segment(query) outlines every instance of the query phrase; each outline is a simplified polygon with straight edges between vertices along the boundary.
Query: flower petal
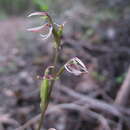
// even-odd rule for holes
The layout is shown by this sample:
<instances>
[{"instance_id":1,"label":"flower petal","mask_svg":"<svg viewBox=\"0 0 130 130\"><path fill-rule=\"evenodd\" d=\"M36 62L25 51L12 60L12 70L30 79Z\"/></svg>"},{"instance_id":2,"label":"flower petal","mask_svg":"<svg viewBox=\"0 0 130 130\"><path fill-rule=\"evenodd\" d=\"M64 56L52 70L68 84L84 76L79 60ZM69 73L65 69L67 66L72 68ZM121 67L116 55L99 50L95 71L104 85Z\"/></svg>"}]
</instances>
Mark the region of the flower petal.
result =
<instances>
[{"instance_id":1,"label":"flower petal","mask_svg":"<svg viewBox=\"0 0 130 130\"><path fill-rule=\"evenodd\" d=\"M73 74L77 76L83 73L84 72L82 72L79 70L69 66L69 64L68 66L66 63L65 68L68 72Z\"/></svg>"},{"instance_id":2,"label":"flower petal","mask_svg":"<svg viewBox=\"0 0 130 130\"><path fill-rule=\"evenodd\" d=\"M34 32L42 32L45 27L49 25L48 24L44 24L44 25L32 28L27 29L27 31Z\"/></svg>"},{"instance_id":3,"label":"flower petal","mask_svg":"<svg viewBox=\"0 0 130 130\"><path fill-rule=\"evenodd\" d=\"M44 39L42 40L44 40L48 39L51 35L52 33L53 27L51 26L49 30L49 33L44 35L42 34L39 35Z\"/></svg>"},{"instance_id":4,"label":"flower petal","mask_svg":"<svg viewBox=\"0 0 130 130\"><path fill-rule=\"evenodd\" d=\"M28 15L28 17L37 16L48 16L48 13L46 12L33 12L35 13L30 13L32 14Z\"/></svg>"},{"instance_id":5,"label":"flower petal","mask_svg":"<svg viewBox=\"0 0 130 130\"><path fill-rule=\"evenodd\" d=\"M64 66L67 71L74 74L75 75L79 75L83 73L87 73L88 72L86 66L84 64L79 58L75 57L76 58L73 58L67 62Z\"/></svg>"},{"instance_id":6,"label":"flower petal","mask_svg":"<svg viewBox=\"0 0 130 130\"><path fill-rule=\"evenodd\" d=\"M77 62L77 66L78 64L80 68L81 68L86 72L88 72L86 66L84 64L79 58L76 57L72 60L75 60Z\"/></svg>"}]
</instances>

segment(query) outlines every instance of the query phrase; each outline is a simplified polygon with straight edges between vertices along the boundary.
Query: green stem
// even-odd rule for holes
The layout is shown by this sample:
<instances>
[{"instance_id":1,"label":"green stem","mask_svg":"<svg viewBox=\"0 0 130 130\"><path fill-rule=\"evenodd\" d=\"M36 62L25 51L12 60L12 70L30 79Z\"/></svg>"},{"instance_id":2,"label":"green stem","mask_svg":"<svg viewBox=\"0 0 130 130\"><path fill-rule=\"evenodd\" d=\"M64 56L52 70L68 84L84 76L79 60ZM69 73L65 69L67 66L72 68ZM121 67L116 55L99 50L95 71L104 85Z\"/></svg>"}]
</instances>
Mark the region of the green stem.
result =
<instances>
[{"instance_id":1,"label":"green stem","mask_svg":"<svg viewBox=\"0 0 130 130\"><path fill-rule=\"evenodd\" d=\"M57 71L56 77L58 77L62 75L65 70L65 67L63 65L58 72Z\"/></svg>"},{"instance_id":2,"label":"green stem","mask_svg":"<svg viewBox=\"0 0 130 130\"><path fill-rule=\"evenodd\" d=\"M55 52L54 61L54 69L53 73L56 77L56 73L57 69L56 71L57 68L56 68L58 60L59 54L59 49L57 48L55 48ZM49 97L50 97L53 86L55 82L55 79L51 81L49 93Z\"/></svg>"},{"instance_id":3,"label":"green stem","mask_svg":"<svg viewBox=\"0 0 130 130\"><path fill-rule=\"evenodd\" d=\"M60 49L59 51L60 41L61 41L59 37L58 35L57 37L57 33L54 27L53 32L54 37L57 47L55 49L54 64L54 68L53 75L56 75L57 67L57 65L59 54ZM39 122L38 129L36 130L40 130L42 126L42 124L44 120L46 110L48 106L49 101L51 94L53 86L55 82L55 79L51 81L50 86L49 92L48 95L48 101L46 105L45 104L45 108L44 106L41 113L41 117ZM51 19L50 17L50 22L53 23Z\"/></svg>"},{"instance_id":4,"label":"green stem","mask_svg":"<svg viewBox=\"0 0 130 130\"><path fill-rule=\"evenodd\" d=\"M40 130L42 126L43 122L45 115L44 117L45 113L45 112L47 108L47 106L46 106L44 107L43 108L41 114L40 120L39 123L37 130Z\"/></svg>"},{"instance_id":5,"label":"green stem","mask_svg":"<svg viewBox=\"0 0 130 130\"><path fill-rule=\"evenodd\" d=\"M59 49L57 48L55 48L55 52L54 63L54 73L53 71L54 75L56 72L57 67L56 69L57 65L57 64L59 56Z\"/></svg>"}]
</instances>

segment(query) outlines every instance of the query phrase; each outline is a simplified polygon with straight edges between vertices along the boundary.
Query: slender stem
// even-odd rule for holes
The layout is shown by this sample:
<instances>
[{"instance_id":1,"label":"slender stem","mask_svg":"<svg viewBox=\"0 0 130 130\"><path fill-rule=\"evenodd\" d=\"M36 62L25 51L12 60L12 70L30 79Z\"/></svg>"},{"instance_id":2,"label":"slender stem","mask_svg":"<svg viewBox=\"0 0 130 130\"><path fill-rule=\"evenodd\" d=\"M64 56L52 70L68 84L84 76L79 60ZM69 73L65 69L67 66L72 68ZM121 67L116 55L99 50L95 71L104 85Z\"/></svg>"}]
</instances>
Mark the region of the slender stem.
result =
<instances>
[{"instance_id":1,"label":"slender stem","mask_svg":"<svg viewBox=\"0 0 130 130\"><path fill-rule=\"evenodd\" d=\"M55 73L58 60L59 54L59 49L57 48L55 48L55 52L54 63L54 69L55 69L54 73Z\"/></svg>"},{"instance_id":2,"label":"slender stem","mask_svg":"<svg viewBox=\"0 0 130 130\"><path fill-rule=\"evenodd\" d=\"M49 101L51 94L53 86L55 82L55 80L52 80L50 84L50 87L48 95L48 101L45 106L45 108L44 106L41 113L41 117L39 122L38 129L36 130L40 130L42 126L42 124L44 120L46 110L48 106ZM59 50L60 52L59 47L56 47L55 50L54 61L53 65L54 63L54 71L52 72L55 76L56 74L57 69L57 65L59 54ZM54 34L56 44L59 45L60 45L60 41L59 37L56 36L57 33L54 31L53 32L53 36Z\"/></svg>"},{"instance_id":3,"label":"slender stem","mask_svg":"<svg viewBox=\"0 0 130 130\"><path fill-rule=\"evenodd\" d=\"M56 69L58 60L59 54L59 49L55 48L55 52L54 61L54 69L53 74L56 75L56 71L57 67ZM55 82L55 79L51 81L49 93L49 97L50 97L53 86Z\"/></svg>"},{"instance_id":4,"label":"slender stem","mask_svg":"<svg viewBox=\"0 0 130 130\"><path fill-rule=\"evenodd\" d=\"M65 70L65 67L63 65L58 72L57 71L56 77L58 77L62 75Z\"/></svg>"},{"instance_id":5,"label":"slender stem","mask_svg":"<svg viewBox=\"0 0 130 130\"><path fill-rule=\"evenodd\" d=\"M43 108L41 114L41 115L39 123L37 130L40 130L42 126L43 121L45 116L44 117L45 113L47 106L46 106L44 107Z\"/></svg>"}]
</instances>

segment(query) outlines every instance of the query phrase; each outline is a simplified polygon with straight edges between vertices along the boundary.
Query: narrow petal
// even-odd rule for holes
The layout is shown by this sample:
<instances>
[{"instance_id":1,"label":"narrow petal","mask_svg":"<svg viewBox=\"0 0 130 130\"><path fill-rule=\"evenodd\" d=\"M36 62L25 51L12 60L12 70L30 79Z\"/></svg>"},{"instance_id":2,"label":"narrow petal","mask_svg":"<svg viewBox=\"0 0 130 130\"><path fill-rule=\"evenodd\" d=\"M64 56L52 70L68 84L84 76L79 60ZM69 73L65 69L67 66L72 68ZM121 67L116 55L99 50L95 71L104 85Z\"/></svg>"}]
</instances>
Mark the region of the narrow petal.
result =
<instances>
[{"instance_id":1,"label":"narrow petal","mask_svg":"<svg viewBox=\"0 0 130 130\"><path fill-rule=\"evenodd\" d=\"M34 32L42 32L45 27L49 25L48 24L44 24L44 25L32 28L27 29L27 31Z\"/></svg>"},{"instance_id":2,"label":"narrow petal","mask_svg":"<svg viewBox=\"0 0 130 130\"><path fill-rule=\"evenodd\" d=\"M35 13L30 13L32 14L28 15L28 17L37 16L48 16L48 13L46 12L33 12Z\"/></svg>"},{"instance_id":3,"label":"narrow petal","mask_svg":"<svg viewBox=\"0 0 130 130\"><path fill-rule=\"evenodd\" d=\"M74 74L75 75L79 75L83 73L87 73L88 71L85 65L84 64L79 58L75 57L76 58L73 58L67 62L64 66L67 71Z\"/></svg>"},{"instance_id":4,"label":"narrow petal","mask_svg":"<svg viewBox=\"0 0 130 130\"><path fill-rule=\"evenodd\" d=\"M49 33L44 35L42 34L39 35L44 39L42 40L44 40L48 39L51 35L52 33L53 27L51 26L49 30Z\"/></svg>"},{"instance_id":5,"label":"narrow petal","mask_svg":"<svg viewBox=\"0 0 130 130\"><path fill-rule=\"evenodd\" d=\"M76 61L80 68L81 68L86 72L88 72L86 66L84 64L79 58L75 57L74 60Z\"/></svg>"},{"instance_id":6,"label":"narrow petal","mask_svg":"<svg viewBox=\"0 0 130 130\"><path fill-rule=\"evenodd\" d=\"M65 68L68 72L73 74L77 76L81 74L82 74L82 72L76 69L68 67L67 63L65 66Z\"/></svg>"},{"instance_id":7,"label":"narrow petal","mask_svg":"<svg viewBox=\"0 0 130 130\"><path fill-rule=\"evenodd\" d=\"M68 68L68 64L65 64L64 66L67 71L71 73L73 72Z\"/></svg>"}]
</instances>

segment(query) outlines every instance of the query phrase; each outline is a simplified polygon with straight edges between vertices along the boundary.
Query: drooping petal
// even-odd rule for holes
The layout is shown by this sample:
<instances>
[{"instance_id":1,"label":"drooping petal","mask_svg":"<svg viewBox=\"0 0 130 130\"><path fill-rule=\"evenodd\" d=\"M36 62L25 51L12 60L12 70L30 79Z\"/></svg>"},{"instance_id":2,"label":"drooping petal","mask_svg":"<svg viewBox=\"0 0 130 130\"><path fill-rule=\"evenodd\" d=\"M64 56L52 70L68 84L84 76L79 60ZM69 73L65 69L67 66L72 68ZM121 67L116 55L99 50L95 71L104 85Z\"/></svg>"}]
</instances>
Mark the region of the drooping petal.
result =
<instances>
[{"instance_id":1,"label":"drooping petal","mask_svg":"<svg viewBox=\"0 0 130 130\"><path fill-rule=\"evenodd\" d=\"M44 28L48 26L48 24L44 24L44 25L32 28L27 29L27 31L34 32L41 32L45 29Z\"/></svg>"},{"instance_id":2,"label":"drooping petal","mask_svg":"<svg viewBox=\"0 0 130 130\"><path fill-rule=\"evenodd\" d=\"M48 16L48 13L46 12L33 12L35 13L30 13L32 14L28 15L28 17L37 16Z\"/></svg>"},{"instance_id":3,"label":"drooping petal","mask_svg":"<svg viewBox=\"0 0 130 130\"><path fill-rule=\"evenodd\" d=\"M46 40L47 39L51 36L53 28L51 25L48 33L49 34L42 35L44 34L40 34L40 35L43 39L41 40Z\"/></svg>"},{"instance_id":4,"label":"drooping petal","mask_svg":"<svg viewBox=\"0 0 130 130\"><path fill-rule=\"evenodd\" d=\"M87 73L88 72L86 66L84 64L79 58L76 57L70 60L64 65L66 70L69 72L74 74L75 75L79 75L83 73Z\"/></svg>"},{"instance_id":5,"label":"drooping petal","mask_svg":"<svg viewBox=\"0 0 130 130\"><path fill-rule=\"evenodd\" d=\"M83 73L84 72L82 72L76 68L68 65L66 63L65 68L68 72L73 74L77 76Z\"/></svg>"},{"instance_id":6,"label":"drooping petal","mask_svg":"<svg viewBox=\"0 0 130 130\"><path fill-rule=\"evenodd\" d=\"M82 68L85 72L88 72L86 66L84 64L79 58L75 57L73 60L75 61L78 66L78 67Z\"/></svg>"}]
</instances>

